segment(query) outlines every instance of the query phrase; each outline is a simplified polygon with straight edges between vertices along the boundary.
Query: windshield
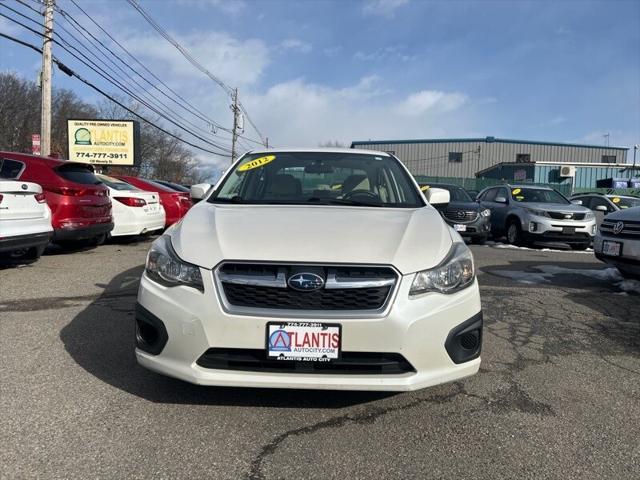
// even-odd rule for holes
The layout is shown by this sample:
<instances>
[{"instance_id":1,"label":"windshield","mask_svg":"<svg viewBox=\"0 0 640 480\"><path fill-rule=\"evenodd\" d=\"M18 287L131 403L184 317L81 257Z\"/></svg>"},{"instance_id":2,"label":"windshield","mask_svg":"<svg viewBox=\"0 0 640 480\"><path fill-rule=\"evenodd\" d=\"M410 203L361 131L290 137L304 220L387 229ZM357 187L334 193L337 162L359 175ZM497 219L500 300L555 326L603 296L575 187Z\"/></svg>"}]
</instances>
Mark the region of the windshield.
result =
<instances>
[{"instance_id":1,"label":"windshield","mask_svg":"<svg viewBox=\"0 0 640 480\"><path fill-rule=\"evenodd\" d=\"M469 194L462 188L457 186L451 185L445 185L431 184L422 186L423 191L427 189L424 187L431 188L436 188L448 190L450 194L450 201L453 202L473 202L473 201Z\"/></svg>"},{"instance_id":2,"label":"windshield","mask_svg":"<svg viewBox=\"0 0 640 480\"><path fill-rule=\"evenodd\" d=\"M612 196L614 197L609 197L611 200L618 208L623 209L631 208L640 206L640 198L628 197L622 197Z\"/></svg>"},{"instance_id":3,"label":"windshield","mask_svg":"<svg viewBox=\"0 0 640 480\"><path fill-rule=\"evenodd\" d=\"M565 204L570 204L570 202L562 195L554 190L538 188L519 188L517 187L512 189L511 194L513 200L520 203L542 203Z\"/></svg>"},{"instance_id":4,"label":"windshield","mask_svg":"<svg viewBox=\"0 0 640 480\"><path fill-rule=\"evenodd\" d=\"M106 185L111 188L115 190L122 191L135 191L139 190L134 186L119 179L104 175L96 175L99 180Z\"/></svg>"},{"instance_id":5,"label":"windshield","mask_svg":"<svg viewBox=\"0 0 640 480\"><path fill-rule=\"evenodd\" d=\"M294 205L309 204L415 208L424 206L422 199L407 173L394 158L385 156L345 153L305 152L278 152L271 154L247 154L210 197L209 202L216 203L283 204Z\"/></svg>"}]
</instances>

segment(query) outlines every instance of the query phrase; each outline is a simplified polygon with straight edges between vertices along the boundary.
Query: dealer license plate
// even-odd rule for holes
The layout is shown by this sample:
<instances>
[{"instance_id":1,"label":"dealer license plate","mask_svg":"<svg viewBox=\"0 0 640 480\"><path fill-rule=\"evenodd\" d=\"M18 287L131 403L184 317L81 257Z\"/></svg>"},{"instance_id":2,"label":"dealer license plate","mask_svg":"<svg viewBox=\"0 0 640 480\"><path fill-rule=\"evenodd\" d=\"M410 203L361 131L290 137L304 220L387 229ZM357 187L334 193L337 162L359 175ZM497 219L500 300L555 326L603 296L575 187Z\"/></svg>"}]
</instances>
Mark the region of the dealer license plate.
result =
<instances>
[{"instance_id":1,"label":"dealer license plate","mask_svg":"<svg viewBox=\"0 0 640 480\"><path fill-rule=\"evenodd\" d=\"M267 356L271 359L310 362L329 362L340 357L341 341L341 326L337 324L332 324L308 322L271 322L267 324L266 339Z\"/></svg>"},{"instance_id":2,"label":"dealer license plate","mask_svg":"<svg viewBox=\"0 0 640 480\"><path fill-rule=\"evenodd\" d=\"M622 243L618 242L607 241L603 241L602 250L602 254L610 256L620 256L621 254Z\"/></svg>"},{"instance_id":3,"label":"dealer license plate","mask_svg":"<svg viewBox=\"0 0 640 480\"><path fill-rule=\"evenodd\" d=\"M460 224L454 224L454 230L461 232L465 232L467 228L466 225Z\"/></svg>"},{"instance_id":4,"label":"dealer license plate","mask_svg":"<svg viewBox=\"0 0 640 480\"><path fill-rule=\"evenodd\" d=\"M575 234L575 227L563 227L562 229L562 233L565 234Z\"/></svg>"}]
</instances>

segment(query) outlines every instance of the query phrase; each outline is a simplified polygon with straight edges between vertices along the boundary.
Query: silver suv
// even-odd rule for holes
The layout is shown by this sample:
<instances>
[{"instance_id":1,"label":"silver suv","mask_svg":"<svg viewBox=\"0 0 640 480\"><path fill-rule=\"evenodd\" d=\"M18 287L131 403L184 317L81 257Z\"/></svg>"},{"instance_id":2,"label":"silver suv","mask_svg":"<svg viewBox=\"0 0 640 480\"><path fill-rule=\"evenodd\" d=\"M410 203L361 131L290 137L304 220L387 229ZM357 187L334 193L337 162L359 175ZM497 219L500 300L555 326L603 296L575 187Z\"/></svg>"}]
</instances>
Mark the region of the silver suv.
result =
<instances>
[{"instance_id":1,"label":"silver suv","mask_svg":"<svg viewBox=\"0 0 640 480\"><path fill-rule=\"evenodd\" d=\"M505 235L509 244L522 245L537 242L560 242L568 244L575 250L583 250L589 247L596 232L595 215L588 208L573 204L557 191L547 187L520 185L504 185L485 189L477 197L482 206L491 210L492 231L495 237Z\"/></svg>"}]
</instances>

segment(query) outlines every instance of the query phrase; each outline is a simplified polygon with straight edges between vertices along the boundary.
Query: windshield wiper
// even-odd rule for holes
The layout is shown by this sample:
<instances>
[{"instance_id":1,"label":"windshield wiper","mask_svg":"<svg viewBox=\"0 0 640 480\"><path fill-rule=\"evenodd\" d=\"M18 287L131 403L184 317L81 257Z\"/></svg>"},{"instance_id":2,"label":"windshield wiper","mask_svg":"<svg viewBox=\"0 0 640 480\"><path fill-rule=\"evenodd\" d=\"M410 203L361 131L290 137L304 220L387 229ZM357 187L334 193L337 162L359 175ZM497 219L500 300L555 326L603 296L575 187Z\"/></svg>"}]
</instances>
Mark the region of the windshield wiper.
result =
<instances>
[{"instance_id":1,"label":"windshield wiper","mask_svg":"<svg viewBox=\"0 0 640 480\"><path fill-rule=\"evenodd\" d=\"M377 203L363 202L355 200L338 199L328 198L311 197L306 201L327 205L333 204L342 205L356 206L377 207L382 207L385 206L381 203Z\"/></svg>"}]
</instances>

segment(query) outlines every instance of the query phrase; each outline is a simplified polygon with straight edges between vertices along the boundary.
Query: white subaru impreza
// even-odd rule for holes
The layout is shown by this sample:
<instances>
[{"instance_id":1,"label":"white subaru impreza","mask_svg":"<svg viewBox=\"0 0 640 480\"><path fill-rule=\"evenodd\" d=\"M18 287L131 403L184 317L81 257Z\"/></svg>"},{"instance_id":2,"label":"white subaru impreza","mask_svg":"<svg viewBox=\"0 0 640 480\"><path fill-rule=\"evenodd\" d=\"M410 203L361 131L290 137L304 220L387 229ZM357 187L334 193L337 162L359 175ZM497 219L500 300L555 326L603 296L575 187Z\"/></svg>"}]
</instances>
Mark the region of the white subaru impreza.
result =
<instances>
[{"instance_id":1,"label":"white subaru impreza","mask_svg":"<svg viewBox=\"0 0 640 480\"><path fill-rule=\"evenodd\" d=\"M192 197L200 201L183 219L152 244L141 281L136 309L136 355L139 363L151 370L197 384L226 386L395 391L412 390L456 380L476 373L479 369L483 319L471 251L429 203L449 203L448 192L430 188L425 197L403 164L390 153L348 149L282 149L250 152L239 159L212 190L204 185L192 186Z\"/></svg>"}]
</instances>

